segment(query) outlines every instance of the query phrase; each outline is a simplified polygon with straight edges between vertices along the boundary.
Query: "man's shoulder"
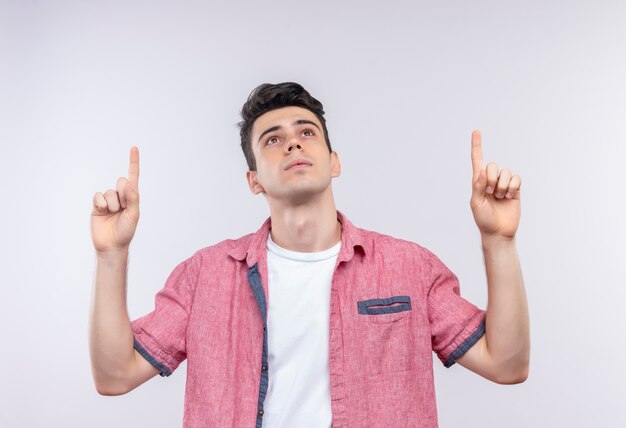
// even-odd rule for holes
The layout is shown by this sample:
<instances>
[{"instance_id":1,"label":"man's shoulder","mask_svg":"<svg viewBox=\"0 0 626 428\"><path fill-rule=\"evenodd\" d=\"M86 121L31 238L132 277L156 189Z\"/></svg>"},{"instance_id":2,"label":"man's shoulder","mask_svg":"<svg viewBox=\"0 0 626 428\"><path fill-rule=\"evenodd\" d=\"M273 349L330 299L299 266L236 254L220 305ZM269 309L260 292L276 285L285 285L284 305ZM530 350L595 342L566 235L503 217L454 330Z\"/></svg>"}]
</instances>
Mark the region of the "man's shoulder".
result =
<instances>
[{"instance_id":1,"label":"man's shoulder","mask_svg":"<svg viewBox=\"0 0 626 428\"><path fill-rule=\"evenodd\" d=\"M427 248L416 242L376 231L356 227L356 229L361 236L365 246L365 250L369 249L370 251L379 252L387 252L387 251L423 254L430 254L430 252Z\"/></svg>"},{"instance_id":2,"label":"man's shoulder","mask_svg":"<svg viewBox=\"0 0 626 428\"><path fill-rule=\"evenodd\" d=\"M255 234L253 233L249 233L237 238L228 238L197 250L192 257L201 257L210 256L215 257L221 255L228 255L239 249L248 247Z\"/></svg>"},{"instance_id":3,"label":"man's shoulder","mask_svg":"<svg viewBox=\"0 0 626 428\"><path fill-rule=\"evenodd\" d=\"M376 262L383 260L387 262L402 263L403 267L410 266L417 267L421 269L425 268L434 271L448 269L437 255L427 247L416 242L380 232L358 228L361 235L365 254L371 261Z\"/></svg>"}]
</instances>

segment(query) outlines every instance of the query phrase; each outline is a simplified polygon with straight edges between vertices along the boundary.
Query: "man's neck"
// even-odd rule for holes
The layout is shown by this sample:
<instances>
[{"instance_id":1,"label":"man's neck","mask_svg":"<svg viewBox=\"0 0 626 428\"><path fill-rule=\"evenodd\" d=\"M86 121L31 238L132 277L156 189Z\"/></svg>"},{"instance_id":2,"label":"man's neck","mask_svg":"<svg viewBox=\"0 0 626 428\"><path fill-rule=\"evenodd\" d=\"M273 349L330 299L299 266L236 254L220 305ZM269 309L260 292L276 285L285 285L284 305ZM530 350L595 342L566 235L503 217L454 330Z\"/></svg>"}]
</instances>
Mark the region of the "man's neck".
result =
<instances>
[{"instance_id":1,"label":"man's neck","mask_svg":"<svg viewBox=\"0 0 626 428\"><path fill-rule=\"evenodd\" d=\"M316 252L325 250L337 244L341 238L341 226L337 218L337 211L332 196L294 206L275 203L270 204L271 216L271 239L279 246L293 251L304 252Z\"/></svg>"}]
</instances>

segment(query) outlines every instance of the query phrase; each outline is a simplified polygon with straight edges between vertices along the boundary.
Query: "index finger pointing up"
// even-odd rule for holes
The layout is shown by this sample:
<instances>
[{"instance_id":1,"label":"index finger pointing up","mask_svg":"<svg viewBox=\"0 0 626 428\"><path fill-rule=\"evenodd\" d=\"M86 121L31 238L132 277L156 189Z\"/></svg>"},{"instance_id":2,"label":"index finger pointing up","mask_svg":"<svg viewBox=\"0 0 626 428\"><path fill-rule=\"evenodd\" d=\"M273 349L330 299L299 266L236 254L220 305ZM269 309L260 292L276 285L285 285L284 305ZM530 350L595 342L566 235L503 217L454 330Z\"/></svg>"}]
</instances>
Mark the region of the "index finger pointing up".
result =
<instances>
[{"instance_id":1,"label":"index finger pointing up","mask_svg":"<svg viewBox=\"0 0 626 428\"><path fill-rule=\"evenodd\" d=\"M475 179L483 168L483 161L481 141L481 136L480 131L476 130L472 132L471 144L472 142L471 154L473 170L473 175Z\"/></svg>"},{"instance_id":2,"label":"index finger pointing up","mask_svg":"<svg viewBox=\"0 0 626 428\"><path fill-rule=\"evenodd\" d=\"M134 189L138 190L139 165L139 152L137 146L132 146L130 152L130 160L128 174L128 179Z\"/></svg>"}]
</instances>

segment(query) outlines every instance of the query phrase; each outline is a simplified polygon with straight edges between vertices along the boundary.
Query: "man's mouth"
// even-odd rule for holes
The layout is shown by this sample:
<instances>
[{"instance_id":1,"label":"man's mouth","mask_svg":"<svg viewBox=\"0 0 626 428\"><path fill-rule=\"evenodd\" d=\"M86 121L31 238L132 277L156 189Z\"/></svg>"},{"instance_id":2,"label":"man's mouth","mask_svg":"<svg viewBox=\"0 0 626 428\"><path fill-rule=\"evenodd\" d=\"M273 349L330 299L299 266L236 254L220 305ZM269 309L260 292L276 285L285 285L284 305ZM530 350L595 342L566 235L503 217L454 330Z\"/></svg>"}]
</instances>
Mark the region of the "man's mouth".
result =
<instances>
[{"instance_id":1,"label":"man's mouth","mask_svg":"<svg viewBox=\"0 0 626 428\"><path fill-rule=\"evenodd\" d=\"M303 159L295 159L295 160L289 163L285 169L285 170L294 169L299 169L309 167L313 165L308 161Z\"/></svg>"}]
</instances>

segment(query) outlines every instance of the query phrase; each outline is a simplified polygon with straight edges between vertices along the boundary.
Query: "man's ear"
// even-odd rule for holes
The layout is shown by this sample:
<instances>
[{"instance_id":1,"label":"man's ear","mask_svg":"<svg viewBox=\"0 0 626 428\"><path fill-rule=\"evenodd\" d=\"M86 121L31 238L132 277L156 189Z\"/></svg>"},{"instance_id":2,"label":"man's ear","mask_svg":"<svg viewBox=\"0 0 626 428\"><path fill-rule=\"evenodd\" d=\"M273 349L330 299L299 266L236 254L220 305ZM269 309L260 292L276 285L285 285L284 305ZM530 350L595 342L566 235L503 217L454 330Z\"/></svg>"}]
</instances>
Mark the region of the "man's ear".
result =
<instances>
[{"instance_id":1,"label":"man's ear","mask_svg":"<svg viewBox=\"0 0 626 428\"><path fill-rule=\"evenodd\" d=\"M257 171L253 171L249 170L246 173L246 177L251 192L254 194L264 193L265 191L261 184L258 182L257 177Z\"/></svg>"},{"instance_id":2,"label":"man's ear","mask_svg":"<svg viewBox=\"0 0 626 428\"><path fill-rule=\"evenodd\" d=\"M331 159L331 176L332 178L337 177L339 177L341 173L341 165L338 153L334 151L330 153Z\"/></svg>"}]
</instances>

